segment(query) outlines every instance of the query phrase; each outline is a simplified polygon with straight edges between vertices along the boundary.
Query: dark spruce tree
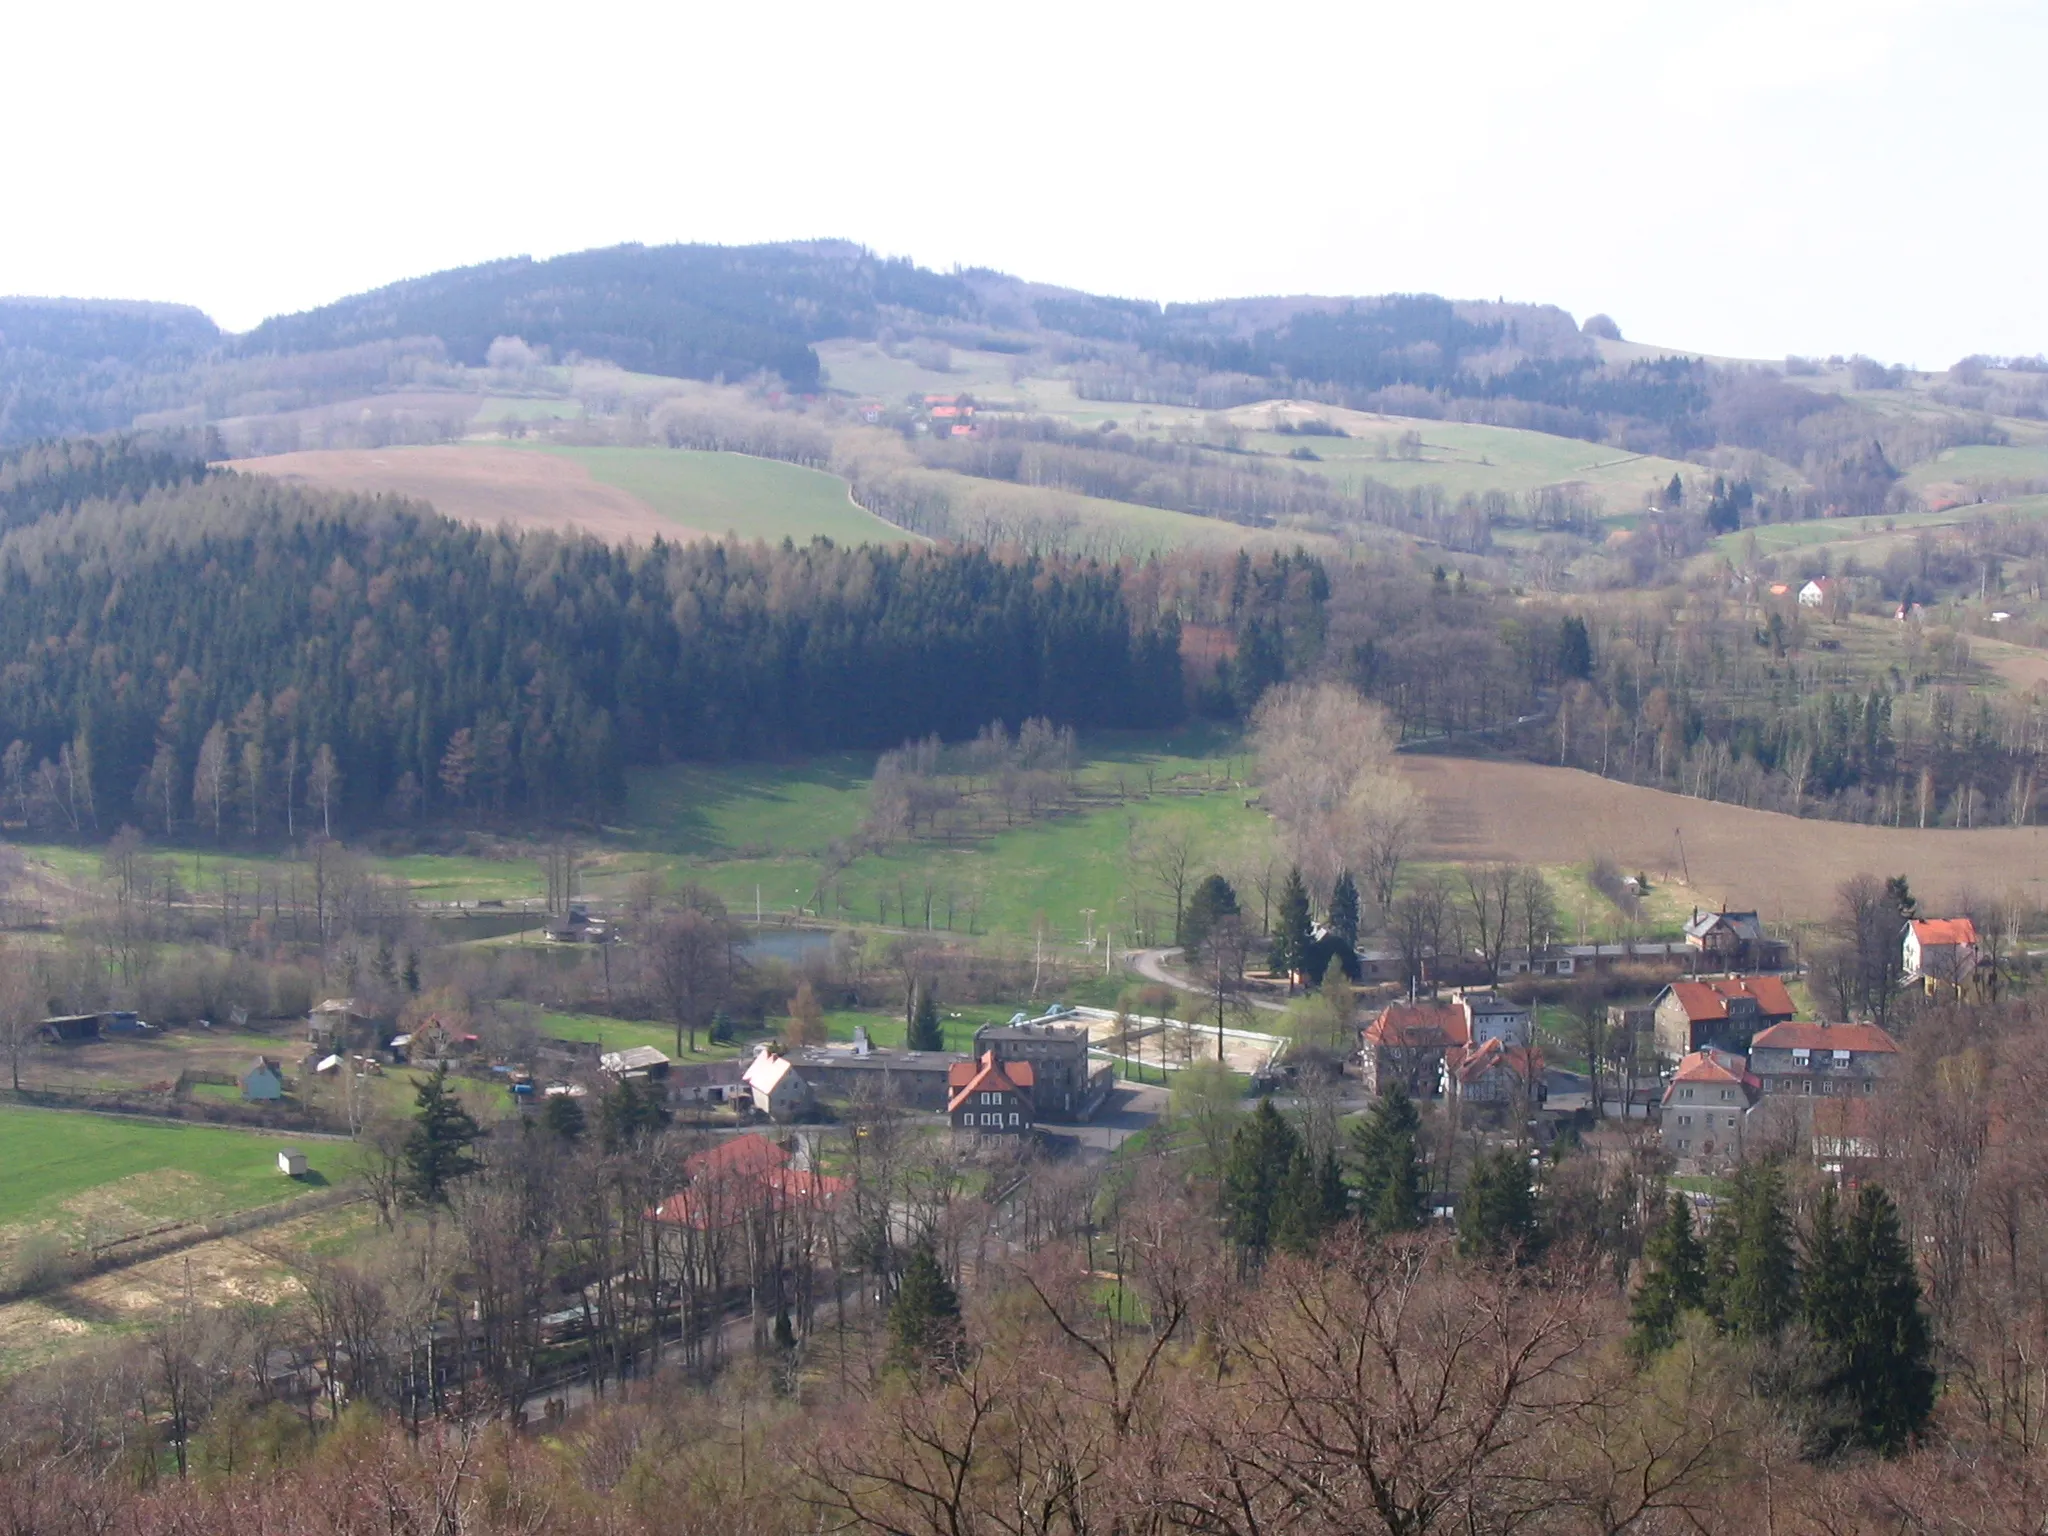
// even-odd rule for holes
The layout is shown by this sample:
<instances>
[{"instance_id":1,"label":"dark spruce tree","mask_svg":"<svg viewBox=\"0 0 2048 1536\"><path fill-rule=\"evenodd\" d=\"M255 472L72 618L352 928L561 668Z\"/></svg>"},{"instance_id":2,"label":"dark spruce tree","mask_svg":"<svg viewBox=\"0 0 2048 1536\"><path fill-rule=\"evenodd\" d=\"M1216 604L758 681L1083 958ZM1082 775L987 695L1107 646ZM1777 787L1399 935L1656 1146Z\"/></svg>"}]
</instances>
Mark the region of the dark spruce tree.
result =
<instances>
[{"instance_id":1,"label":"dark spruce tree","mask_svg":"<svg viewBox=\"0 0 2048 1536\"><path fill-rule=\"evenodd\" d=\"M1706 1253L1693 1227L1690 1201L1681 1191L1670 1194L1665 1218L1646 1241L1643 1256L1646 1272L1632 1301L1629 1348L1640 1357L1667 1348L1675 1340L1685 1312L1703 1310L1706 1300Z\"/></svg>"},{"instance_id":2,"label":"dark spruce tree","mask_svg":"<svg viewBox=\"0 0 2048 1536\"><path fill-rule=\"evenodd\" d=\"M669 1122L670 1116L659 1087L649 1078L628 1076L602 1099L599 1115L601 1141L606 1151L615 1153L640 1145L648 1138L659 1133Z\"/></svg>"},{"instance_id":3,"label":"dark spruce tree","mask_svg":"<svg viewBox=\"0 0 2048 1536\"><path fill-rule=\"evenodd\" d=\"M944 1050L943 1030L937 1006L935 989L928 984L918 988L917 999L911 1022L906 1032L906 1049L918 1052L938 1052Z\"/></svg>"},{"instance_id":4,"label":"dark spruce tree","mask_svg":"<svg viewBox=\"0 0 2048 1536\"><path fill-rule=\"evenodd\" d=\"M1254 1264L1273 1247L1275 1219L1282 1213L1285 1189L1301 1148L1298 1135L1268 1099L1261 1099L1253 1113L1245 1117L1234 1130L1223 1170L1221 1196L1226 1239ZM1313 1192L1313 1172L1303 1168L1304 1188Z\"/></svg>"},{"instance_id":5,"label":"dark spruce tree","mask_svg":"<svg viewBox=\"0 0 2048 1536\"><path fill-rule=\"evenodd\" d=\"M1335 882L1329 906L1329 927L1332 937L1343 949L1355 951L1359 940L1361 925L1361 906L1359 892L1351 873L1347 869L1340 872Z\"/></svg>"},{"instance_id":6,"label":"dark spruce tree","mask_svg":"<svg viewBox=\"0 0 2048 1536\"><path fill-rule=\"evenodd\" d=\"M1421 1117L1401 1084L1391 1084L1350 1133L1359 1215L1370 1231L1383 1234L1416 1230L1422 1224L1423 1204L1418 1143Z\"/></svg>"},{"instance_id":7,"label":"dark spruce tree","mask_svg":"<svg viewBox=\"0 0 2048 1536\"><path fill-rule=\"evenodd\" d=\"M1708 1305L1720 1327L1732 1336L1761 1339L1775 1338L1799 1313L1798 1277L1792 1227L1785 1200L1782 1172L1774 1161L1747 1164L1735 1175L1733 1196L1719 1211L1709 1241Z\"/></svg>"},{"instance_id":8,"label":"dark spruce tree","mask_svg":"<svg viewBox=\"0 0 2048 1536\"><path fill-rule=\"evenodd\" d=\"M1312 943L1310 903L1299 867L1289 870L1277 907L1270 957L1271 969L1288 978L1291 991L1294 977L1302 971L1308 960Z\"/></svg>"},{"instance_id":9,"label":"dark spruce tree","mask_svg":"<svg viewBox=\"0 0 2048 1536\"><path fill-rule=\"evenodd\" d=\"M1910 1447L1932 1415L1937 1384L1931 1331L1921 1304L1920 1284L1891 1199L1881 1187L1865 1185L1845 1228L1837 1222L1831 1194L1816 1218L1808 1253L1806 1317L1816 1339L1828 1353L1828 1371L1822 1388L1839 1409L1848 1440L1883 1455L1895 1455Z\"/></svg>"},{"instance_id":10,"label":"dark spruce tree","mask_svg":"<svg viewBox=\"0 0 2048 1536\"><path fill-rule=\"evenodd\" d=\"M1467 1258L1524 1262L1534 1257L1540 1238L1537 1210L1526 1156L1513 1147L1503 1147L1477 1156L1469 1173L1457 1220L1459 1252Z\"/></svg>"},{"instance_id":11,"label":"dark spruce tree","mask_svg":"<svg viewBox=\"0 0 2048 1536\"><path fill-rule=\"evenodd\" d=\"M406 1192L410 1203L425 1206L445 1204L449 1187L482 1167L474 1148L483 1137L482 1129L463 1107L449 1084L445 1067L439 1067L416 1088L416 1118L402 1147L407 1171Z\"/></svg>"},{"instance_id":12,"label":"dark spruce tree","mask_svg":"<svg viewBox=\"0 0 2048 1536\"><path fill-rule=\"evenodd\" d=\"M566 1094L555 1094L547 1099L541 1118L542 1128L559 1140L572 1145L581 1141L587 1130L586 1116L579 1098Z\"/></svg>"},{"instance_id":13,"label":"dark spruce tree","mask_svg":"<svg viewBox=\"0 0 2048 1536\"><path fill-rule=\"evenodd\" d=\"M964 1351L964 1331L958 1294L939 1262L930 1240L918 1241L908 1256L889 1315L893 1362L914 1374L959 1367Z\"/></svg>"},{"instance_id":14,"label":"dark spruce tree","mask_svg":"<svg viewBox=\"0 0 2048 1536\"><path fill-rule=\"evenodd\" d=\"M1241 914L1236 891L1222 875L1212 873L1199 882L1188 899L1181 920L1179 941L1190 953L1201 948L1220 919Z\"/></svg>"}]
</instances>

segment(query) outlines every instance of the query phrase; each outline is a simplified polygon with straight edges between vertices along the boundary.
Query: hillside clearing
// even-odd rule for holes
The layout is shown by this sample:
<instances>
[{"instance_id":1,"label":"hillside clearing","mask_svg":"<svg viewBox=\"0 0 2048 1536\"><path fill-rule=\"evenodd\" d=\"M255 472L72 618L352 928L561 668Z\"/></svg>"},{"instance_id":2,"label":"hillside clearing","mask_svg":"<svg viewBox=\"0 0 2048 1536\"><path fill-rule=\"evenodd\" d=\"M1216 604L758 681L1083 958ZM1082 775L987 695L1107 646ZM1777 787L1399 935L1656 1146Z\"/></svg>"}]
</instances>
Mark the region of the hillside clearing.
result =
<instances>
[{"instance_id":1,"label":"hillside clearing","mask_svg":"<svg viewBox=\"0 0 2048 1536\"><path fill-rule=\"evenodd\" d=\"M1427 858L1464 862L1575 863L1604 853L1624 870L1647 872L1653 883L1684 881L1692 901L1757 909L1772 921L1809 921L1827 917L1840 882L1858 873L1903 874L1937 907L1964 890L1988 893L2018 888L2037 904L2048 899L2048 829L2036 827L1923 830L1794 818L1608 780L1586 772L1519 762L1404 756L1400 768L1427 803Z\"/></svg>"}]
</instances>

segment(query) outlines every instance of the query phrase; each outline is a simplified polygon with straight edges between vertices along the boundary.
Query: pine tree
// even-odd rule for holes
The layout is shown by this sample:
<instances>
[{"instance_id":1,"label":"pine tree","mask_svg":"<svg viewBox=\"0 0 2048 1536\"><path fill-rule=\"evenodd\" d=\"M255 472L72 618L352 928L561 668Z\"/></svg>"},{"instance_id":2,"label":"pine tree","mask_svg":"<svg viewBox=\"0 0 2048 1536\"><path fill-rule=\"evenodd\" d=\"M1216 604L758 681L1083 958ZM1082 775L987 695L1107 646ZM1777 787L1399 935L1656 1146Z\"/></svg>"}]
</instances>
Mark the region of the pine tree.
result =
<instances>
[{"instance_id":1,"label":"pine tree","mask_svg":"<svg viewBox=\"0 0 2048 1536\"><path fill-rule=\"evenodd\" d=\"M1334 886L1329 908L1329 926L1334 937L1348 950L1355 950L1360 935L1361 919L1361 907L1358 889L1350 872L1347 868L1339 873Z\"/></svg>"},{"instance_id":2,"label":"pine tree","mask_svg":"<svg viewBox=\"0 0 2048 1536\"><path fill-rule=\"evenodd\" d=\"M889 1318L895 1362L912 1373L958 1365L965 1342L958 1295L939 1262L928 1239L914 1245L904 1267Z\"/></svg>"},{"instance_id":3,"label":"pine tree","mask_svg":"<svg viewBox=\"0 0 2048 1536\"><path fill-rule=\"evenodd\" d=\"M1306 888L1299 867L1290 869L1277 907L1270 965L1275 972L1291 979L1305 965L1311 940L1310 906Z\"/></svg>"},{"instance_id":4,"label":"pine tree","mask_svg":"<svg viewBox=\"0 0 2048 1536\"><path fill-rule=\"evenodd\" d=\"M1853 1333L1855 1288L1835 1187L1827 1185L1821 1193L1803 1251L1801 1267L1801 1310L1808 1329L1822 1344L1840 1344Z\"/></svg>"},{"instance_id":5,"label":"pine tree","mask_svg":"<svg viewBox=\"0 0 2048 1536\"><path fill-rule=\"evenodd\" d=\"M544 1129L565 1143L573 1144L581 1140L587 1129L586 1117L579 1098L566 1094L557 1094L547 1099L541 1118Z\"/></svg>"},{"instance_id":6,"label":"pine tree","mask_svg":"<svg viewBox=\"0 0 2048 1536\"><path fill-rule=\"evenodd\" d=\"M935 993L931 987L925 986L919 989L912 1021L906 1035L906 1049L921 1052L936 1052L944 1050L944 1038L937 1007Z\"/></svg>"},{"instance_id":7,"label":"pine tree","mask_svg":"<svg viewBox=\"0 0 2048 1536\"><path fill-rule=\"evenodd\" d=\"M484 1134L449 1086L444 1066L420 1084L416 1094L417 1117L404 1143L408 1199L416 1205L444 1204L449 1186L478 1170L482 1164L472 1149Z\"/></svg>"},{"instance_id":8,"label":"pine tree","mask_svg":"<svg viewBox=\"0 0 2048 1536\"><path fill-rule=\"evenodd\" d=\"M1674 1340L1684 1312L1704 1307L1707 1287L1706 1254L1693 1228L1690 1202L1682 1192L1671 1193L1666 1219L1646 1241L1643 1257L1648 1270L1632 1302L1630 1349L1641 1356L1667 1348Z\"/></svg>"},{"instance_id":9,"label":"pine tree","mask_svg":"<svg viewBox=\"0 0 2048 1536\"><path fill-rule=\"evenodd\" d=\"M1515 1258L1518 1262L1531 1256L1539 1240L1536 1205L1530 1182L1530 1172L1524 1155L1514 1147L1504 1147L1475 1159L1458 1214L1458 1244L1460 1253L1469 1258Z\"/></svg>"},{"instance_id":10,"label":"pine tree","mask_svg":"<svg viewBox=\"0 0 2048 1536\"><path fill-rule=\"evenodd\" d=\"M1324 1229L1319 1188L1313 1164L1305 1149L1297 1144L1275 1194L1270 1224L1270 1244L1276 1250L1301 1255L1312 1254L1320 1244Z\"/></svg>"},{"instance_id":11,"label":"pine tree","mask_svg":"<svg viewBox=\"0 0 2048 1536\"><path fill-rule=\"evenodd\" d=\"M1268 1099L1262 1099L1255 1111L1240 1123L1233 1133L1222 1176L1222 1201L1226 1236L1235 1246L1255 1257L1263 1255L1273 1243L1273 1227L1285 1183L1299 1149L1299 1137Z\"/></svg>"},{"instance_id":12,"label":"pine tree","mask_svg":"<svg viewBox=\"0 0 2048 1536\"><path fill-rule=\"evenodd\" d=\"M1352 1139L1359 1212L1368 1229L1378 1233L1416 1230L1421 1224L1423 1211L1420 1166L1417 1147L1421 1118L1402 1085L1394 1083L1377 1099L1366 1117L1353 1128Z\"/></svg>"},{"instance_id":13,"label":"pine tree","mask_svg":"<svg viewBox=\"0 0 2048 1536\"><path fill-rule=\"evenodd\" d=\"M658 1132L668 1123L670 1116L659 1090L649 1078L628 1076L603 1098L599 1114L601 1137L607 1152L621 1151Z\"/></svg>"},{"instance_id":14,"label":"pine tree","mask_svg":"<svg viewBox=\"0 0 2048 1536\"><path fill-rule=\"evenodd\" d=\"M1922 1310L1920 1285L1890 1197L1878 1186L1865 1186L1841 1240L1840 1284L1829 1286L1831 1301L1822 1308L1814 1332L1833 1352L1838 1364L1829 1384L1854 1412L1858 1440L1870 1449L1889 1456L1907 1448L1932 1415L1936 1387L1930 1327Z\"/></svg>"},{"instance_id":15,"label":"pine tree","mask_svg":"<svg viewBox=\"0 0 2048 1536\"><path fill-rule=\"evenodd\" d=\"M1781 1171L1773 1161L1746 1165L1736 1174L1734 1197L1715 1226L1718 1237L1724 1222L1729 1224L1725 1239L1713 1250L1721 1260L1710 1300L1722 1330L1741 1337L1774 1338L1798 1313L1798 1277Z\"/></svg>"},{"instance_id":16,"label":"pine tree","mask_svg":"<svg viewBox=\"0 0 2048 1536\"><path fill-rule=\"evenodd\" d=\"M416 950L408 949L402 974L402 982L408 994L417 996L421 989L421 977L419 967L419 956Z\"/></svg>"}]
</instances>

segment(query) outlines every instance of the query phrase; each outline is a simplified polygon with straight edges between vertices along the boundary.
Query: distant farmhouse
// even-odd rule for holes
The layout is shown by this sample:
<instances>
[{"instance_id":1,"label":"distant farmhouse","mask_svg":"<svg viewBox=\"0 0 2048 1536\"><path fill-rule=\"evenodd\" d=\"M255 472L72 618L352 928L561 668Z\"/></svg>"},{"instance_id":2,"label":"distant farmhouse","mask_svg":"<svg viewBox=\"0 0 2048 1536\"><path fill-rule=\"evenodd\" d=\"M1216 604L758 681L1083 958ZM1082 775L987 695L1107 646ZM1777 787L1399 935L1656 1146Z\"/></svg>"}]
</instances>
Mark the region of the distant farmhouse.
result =
<instances>
[{"instance_id":1,"label":"distant farmhouse","mask_svg":"<svg viewBox=\"0 0 2048 1536\"><path fill-rule=\"evenodd\" d=\"M1746 1056L1753 1036L1765 1028L1791 1020L1797 1011L1783 980L1773 976L1735 976L1673 982L1660 991L1652 1005L1657 1052L1665 1061L1676 1062L1708 1047Z\"/></svg>"},{"instance_id":2,"label":"distant farmhouse","mask_svg":"<svg viewBox=\"0 0 2048 1536\"><path fill-rule=\"evenodd\" d=\"M1031 1061L1001 1062L993 1049L977 1061L957 1064L949 1071L949 1084L953 1091L947 1107L953 1130L980 1136L1015 1136L1030 1133L1034 1124L1033 1094L1035 1075Z\"/></svg>"},{"instance_id":3,"label":"distant farmhouse","mask_svg":"<svg viewBox=\"0 0 2048 1536\"><path fill-rule=\"evenodd\" d=\"M1973 976L1980 960L1979 937L1973 921L1968 916L1948 919L1916 920L1907 924L1901 945L1904 980L1919 983L1931 991L1943 986L1959 991Z\"/></svg>"},{"instance_id":4,"label":"distant farmhouse","mask_svg":"<svg viewBox=\"0 0 2048 1536\"><path fill-rule=\"evenodd\" d=\"M1769 971L1783 968L1789 955L1789 944L1765 934L1759 915L1756 911L1696 910L1684 928L1685 943L1699 958L1702 969L1734 971Z\"/></svg>"}]
</instances>

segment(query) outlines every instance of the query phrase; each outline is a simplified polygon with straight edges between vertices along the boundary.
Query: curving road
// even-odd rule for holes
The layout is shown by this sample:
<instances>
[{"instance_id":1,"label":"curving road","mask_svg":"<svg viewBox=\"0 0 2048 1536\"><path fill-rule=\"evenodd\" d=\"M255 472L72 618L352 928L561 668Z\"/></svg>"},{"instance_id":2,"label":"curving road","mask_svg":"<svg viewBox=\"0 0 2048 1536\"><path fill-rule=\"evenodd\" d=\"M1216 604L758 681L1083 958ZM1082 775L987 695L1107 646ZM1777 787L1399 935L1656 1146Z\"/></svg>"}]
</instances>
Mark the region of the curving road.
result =
<instances>
[{"instance_id":1,"label":"curving road","mask_svg":"<svg viewBox=\"0 0 2048 1536\"><path fill-rule=\"evenodd\" d=\"M1199 995L1205 991L1203 983L1171 971L1166 966L1167 957L1179 954L1178 946L1126 951L1123 957L1127 969L1144 978ZM1285 1013L1287 1004L1254 995L1246 998L1254 1008L1277 1013Z\"/></svg>"}]
</instances>

